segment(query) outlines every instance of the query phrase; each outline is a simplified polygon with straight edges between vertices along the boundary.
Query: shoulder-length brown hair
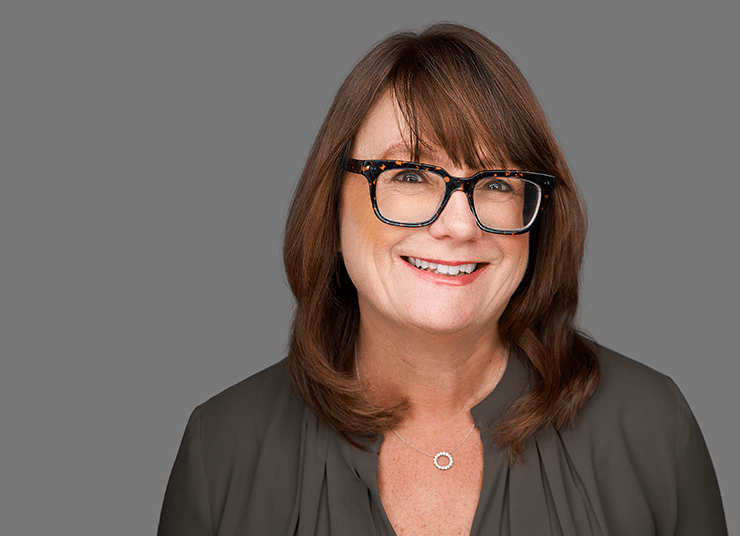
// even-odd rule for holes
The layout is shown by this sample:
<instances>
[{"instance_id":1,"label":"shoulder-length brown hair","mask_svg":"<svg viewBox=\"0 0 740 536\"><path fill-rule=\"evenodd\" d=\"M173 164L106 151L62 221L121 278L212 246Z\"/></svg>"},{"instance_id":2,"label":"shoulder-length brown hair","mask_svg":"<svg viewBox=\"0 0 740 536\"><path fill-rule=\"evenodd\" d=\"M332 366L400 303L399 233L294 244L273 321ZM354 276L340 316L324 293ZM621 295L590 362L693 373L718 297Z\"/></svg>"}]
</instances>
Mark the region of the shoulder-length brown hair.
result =
<instances>
[{"instance_id":1,"label":"shoulder-length brown hair","mask_svg":"<svg viewBox=\"0 0 740 536\"><path fill-rule=\"evenodd\" d=\"M497 442L508 447L512 461L522 462L525 443L531 435L551 425L557 428L574 423L580 409L597 386L600 370L593 345L576 330L574 323L578 305L579 281L587 224L584 208L565 160L536 97L518 68L500 48L475 30L456 24L436 24L416 33L400 31L373 47L351 72L338 91L312 147L292 200L285 231L284 262L288 280L297 303L293 320L288 361L294 389L316 414L344 434L372 435L392 428L400 419L399 408L369 407L353 374L354 346L359 324L358 298L340 255L339 210L340 191L344 177L343 162L349 155L350 145L369 111L385 91L391 90L411 130L412 158L416 160L420 147L430 144L443 148L456 165L463 163L473 170L494 162L507 162L519 169L554 174L559 181L531 235L528 271L499 321L500 337L529 362L534 388L515 402L495 433Z\"/></svg>"}]
</instances>

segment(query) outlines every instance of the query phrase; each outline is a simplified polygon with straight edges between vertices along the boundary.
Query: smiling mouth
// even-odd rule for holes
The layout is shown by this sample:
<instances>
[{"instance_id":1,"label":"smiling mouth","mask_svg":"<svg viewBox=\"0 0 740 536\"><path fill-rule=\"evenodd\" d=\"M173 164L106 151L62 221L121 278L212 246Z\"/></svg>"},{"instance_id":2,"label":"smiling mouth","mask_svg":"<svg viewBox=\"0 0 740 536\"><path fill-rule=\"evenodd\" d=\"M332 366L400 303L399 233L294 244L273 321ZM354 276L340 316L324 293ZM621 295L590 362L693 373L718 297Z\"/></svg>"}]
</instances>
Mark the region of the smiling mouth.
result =
<instances>
[{"instance_id":1,"label":"smiling mouth","mask_svg":"<svg viewBox=\"0 0 740 536\"><path fill-rule=\"evenodd\" d=\"M478 263L471 263L455 265L448 265L431 262L421 259L410 257L402 257L405 261L419 269L440 275L453 276L460 276L469 274L475 271L482 264Z\"/></svg>"}]
</instances>

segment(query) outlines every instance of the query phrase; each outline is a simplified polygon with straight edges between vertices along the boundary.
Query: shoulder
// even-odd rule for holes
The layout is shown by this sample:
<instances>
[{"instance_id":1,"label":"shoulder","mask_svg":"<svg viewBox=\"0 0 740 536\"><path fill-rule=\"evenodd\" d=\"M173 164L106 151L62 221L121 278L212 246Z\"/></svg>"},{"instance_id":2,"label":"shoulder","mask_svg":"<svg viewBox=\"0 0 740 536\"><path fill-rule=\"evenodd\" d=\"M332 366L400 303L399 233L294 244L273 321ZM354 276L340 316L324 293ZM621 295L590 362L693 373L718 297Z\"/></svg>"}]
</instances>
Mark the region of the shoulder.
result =
<instances>
[{"instance_id":1,"label":"shoulder","mask_svg":"<svg viewBox=\"0 0 740 536\"><path fill-rule=\"evenodd\" d=\"M286 360L283 360L223 391L196 408L188 425L191 429L191 442L199 444L200 457L212 504L225 504L228 498L244 504L256 504L254 493L264 493L267 488L284 490L286 497L292 497L300 462L299 454L303 440L303 424L306 414L306 406L297 398L292 389ZM237 494L230 483L236 481L244 483Z\"/></svg>"},{"instance_id":2,"label":"shoulder","mask_svg":"<svg viewBox=\"0 0 740 536\"><path fill-rule=\"evenodd\" d=\"M282 360L268 368L224 390L196 408L190 420L197 419L203 440L215 445L237 444L244 447L248 444L255 446L272 433L280 433L276 426L284 428L283 435L290 429L298 429L304 413L304 406L295 395L292 389L286 360Z\"/></svg>"},{"instance_id":3,"label":"shoulder","mask_svg":"<svg viewBox=\"0 0 740 536\"><path fill-rule=\"evenodd\" d=\"M620 453L626 460L649 467L654 464L656 459L667 461L674 458L679 441L688 428L695 427L695 420L687 403L676 384L667 376L645 365L606 348L598 347L598 357L602 372L600 382L591 398L582 407L576 426L567 435L582 448L586 448L595 454L601 453L613 457Z\"/></svg>"},{"instance_id":4,"label":"shoulder","mask_svg":"<svg viewBox=\"0 0 740 536\"><path fill-rule=\"evenodd\" d=\"M245 379L214 396L198 407L203 415L218 419L238 418L248 416L258 420L269 419L265 412L270 413L287 409L291 404L294 397L290 382L287 361L283 359L275 364Z\"/></svg>"},{"instance_id":5,"label":"shoulder","mask_svg":"<svg viewBox=\"0 0 740 536\"><path fill-rule=\"evenodd\" d=\"M283 360L221 392L196 408L192 413L186 429L184 441L186 450L197 452L206 478L216 494L236 475L248 482L253 482L260 468L280 467L287 474L297 466L306 406L297 398L292 389L286 361Z\"/></svg>"},{"instance_id":6,"label":"shoulder","mask_svg":"<svg viewBox=\"0 0 740 536\"><path fill-rule=\"evenodd\" d=\"M617 422L629 421L632 425L656 423L660 423L662 428L675 426L680 428L682 420L686 418L688 406L681 392L671 378L639 362L604 347L598 346L598 357L602 372L601 380L593 396L584 407L584 414L595 413L601 417L608 415Z\"/></svg>"},{"instance_id":7,"label":"shoulder","mask_svg":"<svg viewBox=\"0 0 740 536\"><path fill-rule=\"evenodd\" d=\"M245 519L251 520L247 533L257 533L259 524L269 512L282 514L280 521L287 525L297 491L303 426L306 408L293 393L286 363L284 360L217 394L196 408L191 415L169 479L160 522L160 534L195 534L228 532L230 527L242 526Z\"/></svg>"},{"instance_id":8,"label":"shoulder","mask_svg":"<svg viewBox=\"0 0 740 536\"><path fill-rule=\"evenodd\" d=\"M576 425L559 433L569 456L569 460L594 503L599 503L608 526L620 528L615 533L638 534L637 526L654 526L657 534L726 534L721 498L710 456L698 425L687 403L676 384L667 376L643 364L605 348L598 347L598 357L602 371L601 381L593 395L584 405Z\"/></svg>"}]
</instances>

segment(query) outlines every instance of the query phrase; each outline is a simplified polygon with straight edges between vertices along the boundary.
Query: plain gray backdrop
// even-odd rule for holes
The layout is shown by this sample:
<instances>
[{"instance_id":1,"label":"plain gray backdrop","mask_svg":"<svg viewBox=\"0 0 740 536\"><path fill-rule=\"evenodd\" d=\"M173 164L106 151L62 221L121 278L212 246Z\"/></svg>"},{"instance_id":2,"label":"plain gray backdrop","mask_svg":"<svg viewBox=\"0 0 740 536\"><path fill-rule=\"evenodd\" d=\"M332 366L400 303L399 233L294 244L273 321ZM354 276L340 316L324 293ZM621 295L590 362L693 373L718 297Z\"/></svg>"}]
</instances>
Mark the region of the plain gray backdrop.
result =
<instances>
[{"instance_id":1,"label":"plain gray backdrop","mask_svg":"<svg viewBox=\"0 0 740 536\"><path fill-rule=\"evenodd\" d=\"M10 535L66 534L127 535L155 533L164 488L190 411L207 398L283 357L292 305L281 267L282 226L291 193L317 129L340 82L367 48L394 30L440 20L461 21L483 32L509 53L537 91L587 200L591 222L580 325L601 343L670 375L680 386L699 420L716 466L732 534L740 532L738 463L735 457L738 423L738 176L738 11L727 2L633 1L376 2L302 2L84 1L3 2L0 12L0 304L2 454L0 463L0 532Z\"/></svg>"}]
</instances>

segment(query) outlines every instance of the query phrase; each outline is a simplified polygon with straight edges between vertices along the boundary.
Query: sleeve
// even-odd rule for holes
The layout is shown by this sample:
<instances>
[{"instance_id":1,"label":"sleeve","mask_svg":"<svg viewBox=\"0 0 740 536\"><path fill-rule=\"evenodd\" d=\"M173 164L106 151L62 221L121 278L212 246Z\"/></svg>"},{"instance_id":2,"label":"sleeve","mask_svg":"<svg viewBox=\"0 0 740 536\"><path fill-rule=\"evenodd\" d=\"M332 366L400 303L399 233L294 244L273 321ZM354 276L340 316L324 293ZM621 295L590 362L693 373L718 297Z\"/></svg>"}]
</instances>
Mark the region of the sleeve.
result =
<instances>
[{"instance_id":1,"label":"sleeve","mask_svg":"<svg viewBox=\"0 0 740 536\"><path fill-rule=\"evenodd\" d=\"M157 536L204 536L213 534L213 529L202 457L200 409L196 408L189 419L169 480L166 490L158 528Z\"/></svg>"},{"instance_id":2,"label":"sleeve","mask_svg":"<svg viewBox=\"0 0 740 536\"><path fill-rule=\"evenodd\" d=\"M683 396L679 394L683 413L683 423L676 442L676 472L678 517L674 536L727 536L728 532L718 482L708 449L698 424Z\"/></svg>"}]
</instances>

